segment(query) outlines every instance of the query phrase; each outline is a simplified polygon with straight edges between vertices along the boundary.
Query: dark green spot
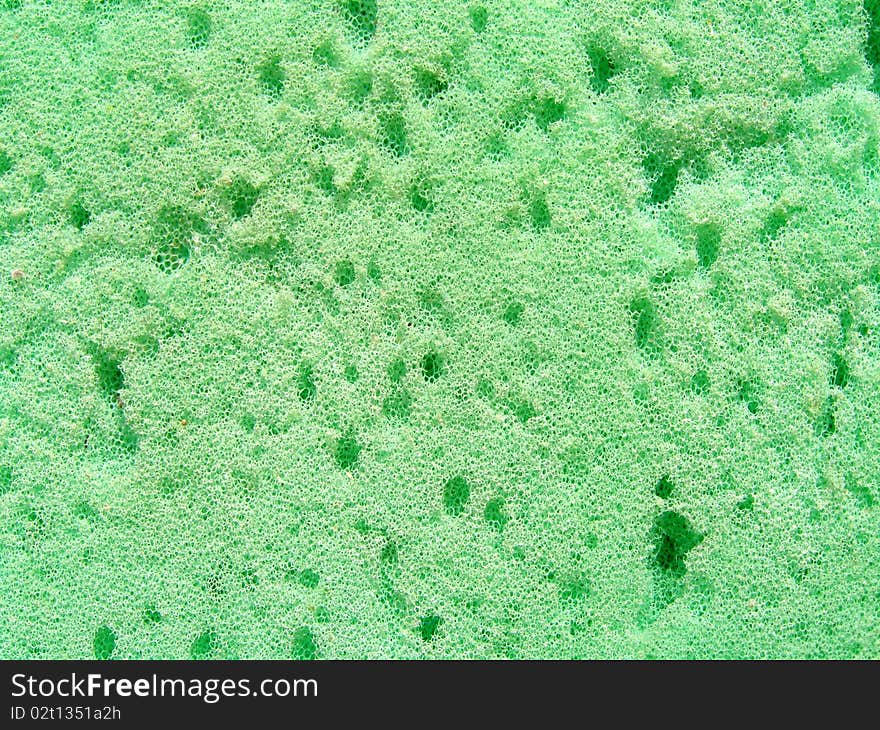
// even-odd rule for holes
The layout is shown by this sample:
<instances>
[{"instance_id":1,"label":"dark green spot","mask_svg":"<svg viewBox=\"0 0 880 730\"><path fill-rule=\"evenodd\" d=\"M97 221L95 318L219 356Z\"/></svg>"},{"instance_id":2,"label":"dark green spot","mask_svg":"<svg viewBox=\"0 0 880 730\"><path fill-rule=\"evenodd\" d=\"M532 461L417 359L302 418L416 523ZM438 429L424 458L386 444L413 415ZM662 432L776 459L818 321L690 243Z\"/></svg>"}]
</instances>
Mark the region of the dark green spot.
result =
<instances>
[{"instance_id":1,"label":"dark green spot","mask_svg":"<svg viewBox=\"0 0 880 730\"><path fill-rule=\"evenodd\" d=\"M344 260L336 263L334 277L337 283L341 286L347 286L355 281L356 275L354 264L350 261Z\"/></svg>"},{"instance_id":2,"label":"dark green spot","mask_svg":"<svg viewBox=\"0 0 880 730\"><path fill-rule=\"evenodd\" d=\"M405 361L401 359L396 359L388 366L387 373L390 380L394 383L400 382L407 372L407 367Z\"/></svg>"},{"instance_id":3,"label":"dark green spot","mask_svg":"<svg viewBox=\"0 0 880 730\"><path fill-rule=\"evenodd\" d=\"M313 634L309 627L303 626L294 631L293 639L292 658L296 660L314 660L317 656L317 649Z\"/></svg>"},{"instance_id":4,"label":"dark green spot","mask_svg":"<svg viewBox=\"0 0 880 730\"><path fill-rule=\"evenodd\" d=\"M381 123L381 130L383 137L383 144L395 157L403 157L409 153L409 145L407 136L405 120L400 113L394 113L384 118Z\"/></svg>"},{"instance_id":5,"label":"dark green spot","mask_svg":"<svg viewBox=\"0 0 880 730\"><path fill-rule=\"evenodd\" d=\"M844 486L856 499L861 508L868 508L874 505L874 497L868 485L860 484L854 475L847 473L844 480Z\"/></svg>"},{"instance_id":6,"label":"dark green spot","mask_svg":"<svg viewBox=\"0 0 880 730\"><path fill-rule=\"evenodd\" d=\"M469 9L469 14L473 30L478 34L482 32L486 26L488 19L488 12L486 8L481 6L475 6Z\"/></svg>"},{"instance_id":7,"label":"dark green spot","mask_svg":"<svg viewBox=\"0 0 880 730\"><path fill-rule=\"evenodd\" d=\"M470 487L466 480L460 476L456 476L449 480L444 487L443 499L445 512L452 516L457 516L462 513L470 497Z\"/></svg>"},{"instance_id":8,"label":"dark green spot","mask_svg":"<svg viewBox=\"0 0 880 730\"><path fill-rule=\"evenodd\" d=\"M79 202L72 204L69 210L69 220L78 230L82 230L91 220L91 213Z\"/></svg>"},{"instance_id":9,"label":"dark green spot","mask_svg":"<svg viewBox=\"0 0 880 730\"><path fill-rule=\"evenodd\" d=\"M752 511L754 506L754 498L752 494L748 495L737 503L736 507L741 510L746 511Z\"/></svg>"},{"instance_id":10,"label":"dark green spot","mask_svg":"<svg viewBox=\"0 0 880 730\"><path fill-rule=\"evenodd\" d=\"M758 386L754 381L748 380L737 380L737 397L740 401L745 403L749 412L754 414L759 410L760 406L759 390Z\"/></svg>"},{"instance_id":11,"label":"dark green spot","mask_svg":"<svg viewBox=\"0 0 880 730\"><path fill-rule=\"evenodd\" d=\"M260 64L257 69L260 83L266 93L275 98L280 98L283 91L286 78L286 73L280 63L280 57L276 55L267 59Z\"/></svg>"},{"instance_id":12,"label":"dark green spot","mask_svg":"<svg viewBox=\"0 0 880 730\"><path fill-rule=\"evenodd\" d=\"M427 103L436 96L447 89L448 84L442 77L430 70L418 68L415 73L415 87L416 93L423 103Z\"/></svg>"},{"instance_id":13,"label":"dark green spot","mask_svg":"<svg viewBox=\"0 0 880 730\"><path fill-rule=\"evenodd\" d=\"M106 660L110 658L116 647L116 635L108 626L104 625L97 629L93 642L94 654L97 659L102 660Z\"/></svg>"},{"instance_id":14,"label":"dark green spot","mask_svg":"<svg viewBox=\"0 0 880 730\"><path fill-rule=\"evenodd\" d=\"M0 496L7 494L11 489L13 475L13 471L11 467L7 465L0 466Z\"/></svg>"},{"instance_id":15,"label":"dark green spot","mask_svg":"<svg viewBox=\"0 0 880 730\"><path fill-rule=\"evenodd\" d=\"M710 224L705 224L697 227L697 240L696 249L699 265L704 268L708 268L714 264L717 259L719 254L721 235L720 231L717 226Z\"/></svg>"},{"instance_id":16,"label":"dark green spot","mask_svg":"<svg viewBox=\"0 0 880 730\"><path fill-rule=\"evenodd\" d=\"M74 514L77 518L86 520L93 523L96 523L100 521L100 513L86 501L79 501L74 508Z\"/></svg>"},{"instance_id":17,"label":"dark green spot","mask_svg":"<svg viewBox=\"0 0 880 730\"><path fill-rule=\"evenodd\" d=\"M547 132L551 124L566 118L567 114L567 105L563 102L557 102L553 97L546 97L535 101L534 113L536 124L542 131Z\"/></svg>"},{"instance_id":18,"label":"dark green spot","mask_svg":"<svg viewBox=\"0 0 880 730\"><path fill-rule=\"evenodd\" d=\"M686 572L685 559L688 552L702 542L703 537L691 527L689 520L679 513L672 511L667 511L657 517L652 528L651 535L655 548L652 558L653 566L661 572L680 579Z\"/></svg>"},{"instance_id":19,"label":"dark green spot","mask_svg":"<svg viewBox=\"0 0 880 730\"><path fill-rule=\"evenodd\" d=\"M664 499L668 499L673 490L673 483L668 475L663 475L658 481L654 490L656 495Z\"/></svg>"},{"instance_id":20,"label":"dark green spot","mask_svg":"<svg viewBox=\"0 0 880 730\"><path fill-rule=\"evenodd\" d=\"M316 388L313 377L312 367L307 365L303 369L298 378L298 396L304 403L315 399L316 393Z\"/></svg>"},{"instance_id":21,"label":"dark green spot","mask_svg":"<svg viewBox=\"0 0 880 730\"><path fill-rule=\"evenodd\" d=\"M398 549L396 544L393 540L388 540L382 549L380 556L381 563L391 566L398 564L399 556Z\"/></svg>"},{"instance_id":22,"label":"dark green spot","mask_svg":"<svg viewBox=\"0 0 880 730\"><path fill-rule=\"evenodd\" d=\"M442 355L435 351L431 351L424 355L421 361L421 367L424 378L430 382L436 381L443 373L445 368L445 364Z\"/></svg>"},{"instance_id":23,"label":"dark green spot","mask_svg":"<svg viewBox=\"0 0 880 730\"><path fill-rule=\"evenodd\" d=\"M537 412L530 401L523 399L515 399L508 403L514 415L520 423L524 424L532 418L536 416Z\"/></svg>"},{"instance_id":24,"label":"dark green spot","mask_svg":"<svg viewBox=\"0 0 880 730\"><path fill-rule=\"evenodd\" d=\"M327 41L317 46L314 50L312 56L313 60L318 66L335 67L339 65L339 58L331 42Z\"/></svg>"},{"instance_id":25,"label":"dark green spot","mask_svg":"<svg viewBox=\"0 0 880 730\"><path fill-rule=\"evenodd\" d=\"M410 191L410 202L414 209L419 212L430 213L434 211L434 203L429 195L429 191L423 186L413 186Z\"/></svg>"},{"instance_id":26,"label":"dark green spot","mask_svg":"<svg viewBox=\"0 0 880 730\"><path fill-rule=\"evenodd\" d=\"M850 377L850 370L848 364L841 354L835 353L832 359L832 375L831 380L833 385L837 387L842 388L848 384Z\"/></svg>"},{"instance_id":27,"label":"dark green spot","mask_svg":"<svg viewBox=\"0 0 880 730\"><path fill-rule=\"evenodd\" d=\"M519 302L514 301L509 303L505 309L502 316L505 322L512 326L518 325L525 306Z\"/></svg>"},{"instance_id":28,"label":"dark green spot","mask_svg":"<svg viewBox=\"0 0 880 730\"><path fill-rule=\"evenodd\" d=\"M509 520L509 516L506 511L505 506L505 502L503 498L498 497L488 501L484 511L484 517L487 522L496 529L501 531Z\"/></svg>"},{"instance_id":29,"label":"dark green spot","mask_svg":"<svg viewBox=\"0 0 880 730\"><path fill-rule=\"evenodd\" d=\"M682 160L668 160L658 155L653 154L644 159L643 165L647 175L651 182L650 203L655 204L662 204L667 202L672 196L675 190L679 173L683 165Z\"/></svg>"},{"instance_id":30,"label":"dark green spot","mask_svg":"<svg viewBox=\"0 0 880 730\"><path fill-rule=\"evenodd\" d=\"M190 651L191 658L195 660L202 660L207 658L215 648L217 638L214 630L207 630L198 636L192 644Z\"/></svg>"},{"instance_id":31,"label":"dark green spot","mask_svg":"<svg viewBox=\"0 0 880 730\"><path fill-rule=\"evenodd\" d=\"M343 14L346 18L353 32L358 40L365 43L370 41L375 34L377 26L378 10L378 4L376 0L345 0L343 6Z\"/></svg>"},{"instance_id":32,"label":"dark green spot","mask_svg":"<svg viewBox=\"0 0 880 730\"><path fill-rule=\"evenodd\" d=\"M187 11L186 18L186 40L192 48L202 48L209 42L212 30L212 22L208 13L204 10L200 8L192 8Z\"/></svg>"},{"instance_id":33,"label":"dark green spot","mask_svg":"<svg viewBox=\"0 0 880 730\"><path fill-rule=\"evenodd\" d=\"M540 194L534 197L530 203L529 208L529 214L533 227L537 230L543 230L550 226L551 220L551 214L544 195Z\"/></svg>"},{"instance_id":34,"label":"dark green spot","mask_svg":"<svg viewBox=\"0 0 880 730\"><path fill-rule=\"evenodd\" d=\"M226 195L231 207L231 214L234 219L240 219L250 214L256 202L259 195L259 190L245 178L241 177L236 177L228 189Z\"/></svg>"},{"instance_id":35,"label":"dark green spot","mask_svg":"<svg viewBox=\"0 0 880 730\"><path fill-rule=\"evenodd\" d=\"M314 588L318 585L320 578L318 573L311 569L304 569L299 573L298 582L303 586L310 589Z\"/></svg>"},{"instance_id":36,"label":"dark green spot","mask_svg":"<svg viewBox=\"0 0 880 730\"><path fill-rule=\"evenodd\" d=\"M648 299L644 297L638 297L631 302L629 308L630 313L635 317L635 337L637 346L641 349L653 349L653 343L657 322L657 316L655 308L652 302Z\"/></svg>"},{"instance_id":37,"label":"dark green spot","mask_svg":"<svg viewBox=\"0 0 880 730\"><path fill-rule=\"evenodd\" d=\"M441 617L435 614L431 614L422 618L420 622L419 632L423 641L430 641L434 636L440 625L442 620Z\"/></svg>"},{"instance_id":38,"label":"dark green spot","mask_svg":"<svg viewBox=\"0 0 880 730\"><path fill-rule=\"evenodd\" d=\"M699 394L706 394L709 389L710 381L707 372L704 370L698 370L693 376L690 383L690 387L693 392Z\"/></svg>"},{"instance_id":39,"label":"dark green spot","mask_svg":"<svg viewBox=\"0 0 880 730\"><path fill-rule=\"evenodd\" d=\"M409 391L405 388L401 386L395 386L382 402L382 413L387 417L401 418L404 419L409 417L412 405L412 397Z\"/></svg>"},{"instance_id":40,"label":"dark green spot","mask_svg":"<svg viewBox=\"0 0 880 730\"><path fill-rule=\"evenodd\" d=\"M350 469L357 463L360 452L362 448L356 439L353 433L350 432L337 440L334 452L335 461L340 468L345 469Z\"/></svg>"},{"instance_id":41,"label":"dark green spot","mask_svg":"<svg viewBox=\"0 0 880 730\"><path fill-rule=\"evenodd\" d=\"M608 89L610 80L615 72L615 65L603 50L596 48L592 48L587 52L592 70L591 85L594 92L598 94L602 94Z\"/></svg>"},{"instance_id":42,"label":"dark green spot","mask_svg":"<svg viewBox=\"0 0 880 730\"><path fill-rule=\"evenodd\" d=\"M590 582L584 575L577 575L562 580L559 585L559 597L561 602L566 603L572 603L580 600L586 597L590 594Z\"/></svg>"}]
</instances>

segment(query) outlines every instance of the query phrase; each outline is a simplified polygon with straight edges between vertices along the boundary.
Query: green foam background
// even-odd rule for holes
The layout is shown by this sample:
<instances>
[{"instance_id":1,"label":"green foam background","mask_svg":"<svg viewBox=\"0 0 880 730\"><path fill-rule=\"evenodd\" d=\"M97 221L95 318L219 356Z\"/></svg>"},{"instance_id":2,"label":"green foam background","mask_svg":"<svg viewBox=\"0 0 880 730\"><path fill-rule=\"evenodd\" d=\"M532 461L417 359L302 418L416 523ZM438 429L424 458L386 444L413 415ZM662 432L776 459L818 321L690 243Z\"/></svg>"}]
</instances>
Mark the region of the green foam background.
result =
<instances>
[{"instance_id":1,"label":"green foam background","mask_svg":"<svg viewBox=\"0 0 880 730\"><path fill-rule=\"evenodd\" d=\"M0 5L0 657L9 658L361 658L880 657L880 3L838 0L368 2L201 2L1 0Z\"/></svg>"}]
</instances>

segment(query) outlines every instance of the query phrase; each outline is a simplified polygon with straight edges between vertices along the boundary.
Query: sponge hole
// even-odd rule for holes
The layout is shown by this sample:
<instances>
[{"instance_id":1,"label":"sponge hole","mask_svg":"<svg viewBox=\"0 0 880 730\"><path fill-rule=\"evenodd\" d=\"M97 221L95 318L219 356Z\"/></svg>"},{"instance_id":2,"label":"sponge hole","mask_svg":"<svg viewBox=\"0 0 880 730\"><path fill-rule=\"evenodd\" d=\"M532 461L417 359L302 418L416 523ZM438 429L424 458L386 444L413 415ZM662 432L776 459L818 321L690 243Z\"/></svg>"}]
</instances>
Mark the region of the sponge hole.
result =
<instances>
[{"instance_id":1,"label":"sponge hole","mask_svg":"<svg viewBox=\"0 0 880 730\"><path fill-rule=\"evenodd\" d=\"M655 519L651 534L655 547L652 557L652 562L655 569L661 573L680 580L686 572L685 560L687 553L702 541L703 536L693 529L689 521L685 516L673 511L666 511Z\"/></svg>"},{"instance_id":2,"label":"sponge hole","mask_svg":"<svg viewBox=\"0 0 880 730\"><path fill-rule=\"evenodd\" d=\"M348 95L351 100L356 106L361 107L371 94L373 87L373 77L371 73L367 71L361 70L353 73L348 79L346 84Z\"/></svg>"},{"instance_id":3,"label":"sponge hole","mask_svg":"<svg viewBox=\"0 0 880 730\"><path fill-rule=\"evenodd\" d=\"M424 105L430 102L433 98L442 93L448 88L448 82L438 74L428 69L420 68L415 68L415 91L417 96Z\"/></svg>"},{"instance_id":4,"label":"sponge hole","mask_svg":"<svg viewBox=\"0 0 880 730\"><path fill-rule=\"evenodd\" d=\"M362 447L356 438L353 432L349 431L337 440L334 449L334 458L338 466L344 470L349 470L357 464Z\"/></svg>"},{"instance_id":5,"label":"sponge hole","mask_svg":"<svg viewBox=\"0 0 880 730\"><path fill-rule=\"evenodd\" d=\"M432 350L424 355L421 361L421 368L424 378L429 382L433 382L439 379L445 370L445 361L442 355L435 350Z\"/></svg>"},{"instance_id":6,"label":"sponge hole","mask_svg":"<svg viewBox=\"0 0 880 730\"><path fill-rule=\"evenodd\" d=\"M304 402L309 402L315 399L316 393L316 387L313 376L313 370L311 365L305 365L302 370L297 380L297 389L300 400Z\"/></svg>"},{"instance_id":7,"label":"sponge hole","mask_svg":"<svg viewBox=\"0 0 880 730\"><path fill-rule=\"evenodd\" d=\"M168 274L178 270L189 261L191 254L191 249L189 245L185 243L181 243L176 245L166 244L160 245L155 251L153 257L154 262L162 272Z\"/></svg>"},{"instance_id":8,"label":"sponge hole","mask_svg":"<svg viewBox=\"0 0 880 730\"><path fill-rule=\"evenodd\" d=\"M257 68L258 77L262 90L272 98L277 99L282 95L287 75L284 69L281 65L280 56L274 55L269 57L259 64Z\"/></svg>"},{"instance_id":9,"label":"sponge hole","mask_svg":"<svg viewBox=\"0 0 880 730\"><path fill-rule=\"evenodd\" d=\"M843 356L839 353L834 353L832 360L831 382L835 387L844 388L849 383L850 375L849 365Z\"/></svg>"},{"instance_id":10,"label":"sponge hole","mask_svg":"<svg viewBox=\"0 0 880 730\"><path fill-rule=\"evenodd\" d=\"M479 34L482 33L486 26L488 21L488 12L486 8L482 6L472 6L469 11L469 15L472 27L475 33Z\"/></svg>"},{"instance_id":11,"label":"sponge hole","mask_svg":"<svg viewBox=\"0 0 880 730\"><path fill-rule=\"evenodd\" d=\"M667 499L671 496L674 486L668 474L666 474L659 479L655 486L655 494L663 499Z\"/></svg>"},{"instance_id":12,"label":"sponge hole","mask_svg":"<svg viewBox=\"0 0 880 730\"><path fill-rule=\"evenodd\" d=\"M407 372L407 365L403 359L398 358L389 364L387 371L388 376L392 383L398 383L403 379Z\"/></svg>"},{"instance_id":13,"label":"sponge hole","mask_svg":"<svg viewBox=\"0 0 880 730\"><path fill-rule=\"evenodd\" d=\"M395 386L382 402L382 413L387 417L404 419L408 418L411 412L412 402L412 397L408 389L401 386Z\"/></svg>"},{"instance_id":14,"label":"sponge hole","mask_svg":"<svg viewBox=\"0 0 880 730\"><path fill-rule=\"evenodd\" d=\"M304 587L310 589L314 589L318 584L320 580L320 575L312 569L308 568L302 570L297 577L297 582Z\"/></svg>"},{"instance_id":15,"label":"sponge hole","mask_svg":"<svg viewBox=\"0 0 880 730\"><path fill-rule=\"evenodd\" d=\"M789 215L784 209L776 208L767 217L759 235L760 242L767 242L776 239L787 224L789 219Z\"/></svg>"},{"instance_id":16,"label":"sponge hole","mask_svg":"<svg viewBox=\"0 0 880 730\"><path fill-rule=\"evenodd\" d=\"M116 634L107 625L103 625L97 629L94 636L93 645L94 655L96 659L103 660L109 659L115 650L116 646Z\"/></svg>"},{"instance_id":17,"label":"sponge hole","mask_svg":"<svg viewBox=\"0 0 880 730\"><path fill-rule=\"evenodd\" d=\"M679 173L683 164L681 160L669 160L660 155L650 154L642 162L647 176L651 182L651 187L649 199L651 204L662 205L669 201L675 192Z\"/></svg>"},{"instance_id":18,"label":"sponge hole","mask_svg":"<svg viewBox=\"0 0 880 730\"><path fill-rule=\"evenodd\" d=\"M828 397L825 402L817 420L815 426L815 430L818 435L823 437L833 435L836 431L836 420L834 411L835 407L834 398Z\"/></svg>"},{"instance_id":19,"label":"sponge hole","mask_svg":"<svg viewBox=\"0 0 880 730\"><path fill-rule=\"evenodd\" d=\"M332 42L328 40L318 45L314 50L312 54L312 58L316 65L325 67L334 68L339 65L339 58Z\"/></svg>"},{"instance_id":20,"label":"sponge hole","mask_svg":"<svg viewBox=\"0 0 880 730\"><path fill-rule=\"evenodd\" d=\"M293 635L292 658L296 660L313 660L317 658L317 648L313 633L308 626L303 626L296 629Z\"/></svg>"},{"instance_id":21,"label":"sponge hole","mask_svg":"<svg viewBox=\"0 0 880 730\"><path fill-rule=\"evenodd\" d=\"M213 630L209 629L200 634L193 642L190 648L190 655L193 660L200 660L207 659L213 652L217 644L217 638L216 634Z\"/></svg>"},{"instance_id":22,"label":"sponge hole","mask_svg":"<svg viewBox=\"0 0 880 730\"><path fill-rule=\"evenodd\" d=\"M356 274L354 264L349 260L343 260L336 263L334 273L334 278L338 285L345 287L355 282Z\"/></svg>"},{"instance_id":23,"label":"sponge hole","mask_svg":"<svg viewBox=\"0 0 880 730\"><path fill-rule=\"evenodd\" d=\"M492 527L501 532L509 520L509 516L506 510L505 502L503 498L499 497L488 500L484 512L484 518Z\"/></svg>"},{"instance_id":24,"label":"sponge hole","mask_svg":"<svg viewBox=\"0 0 880 730\"><path fill-rule=\"evenodd\" d=\"M0 496L7 494L11 489L13 474L12 466L4 465L0 467Z\"/></svg>"},{"instance_id":25,"label":"sponge hole","mask_svg":"<svg viewBox=\"0 0 880 730\"><path fill-rule=\"evenodd\" d=\"M707 372L701 369L695 372L690 381L690 388L692 392L701 395L708 393L710 384L710 380Z\"/></svg>"},{"instance_id":26,"label":"sponge hole","mask_svg":"<svg viewBox=\"0 0 880 730\"><path fill-rule=\"evenodd\" d=\"M760 387L757 381L748 379L738 379L736 382L736 394L739 401L743 402L746 406L748 411L753 414L757 413L760 408Z\"/></svg>"},{"instance_id":27,"label":"sponge hole","mask_svg":"<svg viewBox=\"0 0 880 730\"><path fill-rule=\"evenodd\" d=\"M526 424L529 420L538 414L532 403L524 398L511 398L507 404L509 409L521 424Z\"/></svg>"},{"instance_id":28,"label":"sponge hole","mask_svg":"<svg viewBox=\"0 0 880 730\"><path fill-rule=\"evenodd\" d=\"M400 113L393 113L386 116L380 120L380 129L382 137L382 144L392 155L399 158L407 155L410 150L405 121L403 117Z\"/></svg>"},{"instance_id":29,"label":"sponge hole","mask_svg":"<svg viewBox=\"0 0 880 730\"><path fill-rule=\"evenodd\" d=\"M393 540L388 540L380 552L380 561L387 566L395 566L399 561L399 553L397 545Z\"/></svg>"},{"instance_id":30,"label":"sponge hole","mask_svg":"<svg viewBox=\"0 0 880 730\"><path fill-rule=\"evenodd\" d=\"M657 324L657 317L656 310L651 300L646 297L637 297L630 302L629 311L635 322L635 338L637 347L644 350L654 349Z\"/></svg>"},{"instance_id":31,"label":"sponge hole","mask_svg":"<svg viewBox=\"0 0 880 730\"><path fill-rule=\"evenodd\" d=\"M441 617L436 614L430 614L420 619L419 633L423 641L427 642L433 639L442 621Z\"/></svg>"},{"instance_id":32,"label":"sponge hole","mask_svg":"<svg viewBox=\"0 0 880 730\"><path fill-rule=\"evenodd\" d=\"M598 94L602 94L606 92L609 86L610 80L616 71L615 65L603 49L596 47L592 47L588 52L592 73L590 81L593 91Z\"/></svg>"},{"instance_id":33,"label":"sponge hole","mask_svg":"<svg viewBox=\"0 0 880 730\"><path fill-rule=\"evenodd\" d=\"M118 359L102 348L91 345L93 362L95 366L99 389L105 398L115 406L119 406L119 392L124 386L124 376Z\"/></svg>"},{"instance_id":34,"label":"sponge hole","mask_svg":"<svg viewBox=\"0 0 880 730\"><path fill-rule=\"evenodd\" d=\"M538 193L533 195L529 203L529 217L532 225L535 230L541 231L549 227L551 223L551 214L544 193Z\"/></svg>"},{"instance_id":35,"label":"sponge hole","mask_svg":"<svg viewBox=\"0 0 880 730\"><path fill-rule=\"evenodd\" d=\"M0 149L0 177L12 169L13 163L11 158L5 150Z\"/></svg>"},{"instance_id":36,"label":"sponge hole","mask_svg":"<svg viewBox=\"0 0 880 730\"><path fill-rule=\"evenodd\" d=\"M358 41L362 43L369 43L373 38L376 32L378 16L378 5L376 0L345 0L342 8L344 16L348 22L351 30Z\"/></svg>"},{"instance_id":37,"label":"sponge hole","mask_svg":"<svg viewBox=\"0 0 880 730\"><path fill-rule=\"evenodd\" d=\"M511 301L506 306L502 316L503 320L508 324L512 326L518 325L524 310L524 306L521 302L515 301Z\"/></svg>"},{"instance_id":38,"label":"sponge hole","mask_svg":"<svg viewBox=\"0 0 880 730\"><path fill-rule=\"evenodd\" d=\"M176 206L165 206L158 211L154 220L153 229L154 250L153 260L163 273L172 273L188 262L191 256L193 242L199 236L207 233L208 227L204 220L197 215Z\"/></svg>"},{"instance_id":39,"label":"sponge hole","mask_svg":"<svg viewBox=\"0 0 880 730\"><path fill-rule=\"evenodd\" d=\"M429 214L434 211L435 204L433 198L431 186L424 182L420 182L412 186L410 192L410 201L412 206L417 212Z\"/></svg>"},{"instance_id":40,"label":"sponge hole","mask_svg":"<svg viewBox=\"0 0 880 730\"><path fill-rule=\"evenodd\" d=\"M571 604L576 603L589 596L591 591L591 584L587 577L582 574L577 574L560 580L559 585L559 599L562 604Z\"/></svg>"},{"instance_id":41,"label":"sponge hole","mask_svg":"<svg viewBox=\"0 0 880 730\"><path fill-rule=\"evenodd\" d=\"M470 486L463 476L455 476L446 482L443 493L443 503L445 512L451 516L458 516L463 512L470 497Z\"/></svg>"},{"instance_id":42,"label":"sponge hole","mask_svg":"<svg viewBox=\"0 0 880 730\"><path fill-rule=\"evenodd\" d=\"M714 264L718 257L720 248L721 234L720 229L715 224L704 224L697 227L696 232L697 241L696 244L696 251L699 265L704 268L709 268Z\"/></svg>"},{"instance_id":43,"label":"sponge hole","mask_svg":"<svg viewBox=\"0 0 880 730\"><path fill-rule=\"evenodd\" d=\"M185 34L187 43L194 49L199 49L205 47L208 43L210 39L212 31L212 21L210 16L204 9L198 8L192 8L187 11L186 18L186 30Z\"/></svg>"},{"instance_id":44,"label":"sponge hole","mask_svg":"<svg viewBox=\"0 0 880 730\"><path fill-rule=\"evenodd\" d=\"M231 215L235 219L240 219L250 214L259 196L259 189L244 177L236 177L228 188L226 196L230 206Z\"/></svg>"},{"instance_id":45,"label":"sponge hole","mask_svg":"<svg viewBox=\"0 0 880 730\"><path fill-rule=\"evenodd\" d=\"M550 96L537 99L534 103L534 107L533 111L536 123L539 129L544 132L548 132L551 125L566 118L568 113L567 104L563 101L561 102Z\"/></svg>"},{"instance_id":46,"label":"sponge hole","mask_svg":"<svg viewBox=\"0 0 880 730\"><path fill-rule=\"evenodd\" d=\"M83 206L81 202L75 202L70 207L68 213L70 222L76 229L81 231L91 220L91 212Z\"/></svg>"}]
</instances>

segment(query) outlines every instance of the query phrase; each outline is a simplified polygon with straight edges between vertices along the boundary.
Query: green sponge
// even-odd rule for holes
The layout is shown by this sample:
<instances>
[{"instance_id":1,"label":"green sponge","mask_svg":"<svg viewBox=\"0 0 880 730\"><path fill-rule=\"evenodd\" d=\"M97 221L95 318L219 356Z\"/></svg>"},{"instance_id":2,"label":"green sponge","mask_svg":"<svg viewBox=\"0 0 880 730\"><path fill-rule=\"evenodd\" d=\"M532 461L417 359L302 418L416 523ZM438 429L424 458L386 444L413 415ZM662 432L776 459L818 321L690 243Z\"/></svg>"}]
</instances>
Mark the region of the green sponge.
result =
<instances>
[{"instance_id":1,"label":"green sponge","mask_svg":"<svg viewBox=\"0 0 880 730\"><path fill-rule=\"evenodd\" d=\"M335 0L213 3L188 0L25 0L0 4L0 656L4 658L880 658L880 54L880 5L873 0L545 3L491 0L449 3Z\"/></svg>"}]
</instances>

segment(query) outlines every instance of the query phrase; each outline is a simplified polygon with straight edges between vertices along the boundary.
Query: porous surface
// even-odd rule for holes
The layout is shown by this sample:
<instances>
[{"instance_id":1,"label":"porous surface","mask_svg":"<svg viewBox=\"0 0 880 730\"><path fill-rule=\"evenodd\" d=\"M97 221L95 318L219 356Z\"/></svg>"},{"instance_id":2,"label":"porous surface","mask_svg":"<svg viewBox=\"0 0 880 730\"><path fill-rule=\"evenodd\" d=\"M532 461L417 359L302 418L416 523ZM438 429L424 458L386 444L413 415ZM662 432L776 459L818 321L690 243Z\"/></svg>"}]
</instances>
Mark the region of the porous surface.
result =
<instances>
[{"instance_id":1,"label":"porous surface","mask_svg":"<svg viewBox=\"0 0 880 730\"><path fill-rule=\"evenodd\" d=\"M361 658L880 657L880 4L877 0L429 1L354 0L183 2L164 0L1 0L0 5L0 657L9 658Z\"/></svg>"}]
</instances>

